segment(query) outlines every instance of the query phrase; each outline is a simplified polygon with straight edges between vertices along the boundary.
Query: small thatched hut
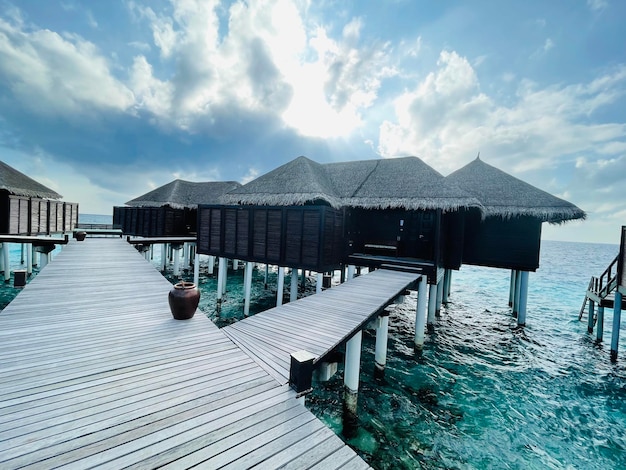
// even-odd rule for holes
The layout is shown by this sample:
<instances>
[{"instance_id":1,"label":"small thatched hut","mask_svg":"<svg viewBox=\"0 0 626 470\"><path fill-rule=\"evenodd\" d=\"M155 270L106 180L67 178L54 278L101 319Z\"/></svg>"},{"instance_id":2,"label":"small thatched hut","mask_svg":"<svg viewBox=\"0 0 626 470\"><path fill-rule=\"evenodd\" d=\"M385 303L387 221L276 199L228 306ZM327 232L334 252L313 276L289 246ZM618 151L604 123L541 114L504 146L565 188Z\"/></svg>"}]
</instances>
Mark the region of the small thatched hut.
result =
<instances>
[{"instance_id":1,"label":"small thatched hut","mask_svg":"<svg viewBox=\"0 0 626 470\"><path fill-rule=\"evenodd\" d=\"M78 220L78 204L60 201L61 195L6 164L0 161L0 233L12 235L35 235L61 233L73 230Z\"/></svg>"},{"instance_id":2,"label":"small thatched hut","mask_svg":"<svg viewBox=\"0 0 626 470\"><path fill-rule=\"evenodd\" d=\"M452 215L465 210L480 210L480 204L416 157L320 164L305 157L300 157L221 197L223 205L201 206L199 210L198 249L201 253L318 271L331 270L351 261L351 257L358 256L360 265L378 265L400 259L422 260L434 267L444 265L443 247L448 231L443 230L442 219L449 216L450 226L453 222ZM462 228L450 231L462 240ZM450 262L460 265L460 255Z\"/></svg>"},{"instance_id":3,"label":"small thatched hut","mask_svg":"<svg viewBox=\"0 0 626 470\"><path fill-rule=\"evenodd\" d=\"M541 226L543 222L559 224L569 220L586 218L585 212L574 205L520 180L476 158L474 161L447 176L446 179L463 189L480 201L484 209L484 219L475 214L469 214L465 222L465 233L462 258L463 263L526 271L535 271L539 265Z\"/></svg>"},{"instance_id":4,"label":"small thatched hut","mask_svg":"<svg viewBox=\"0 0 626 470\"><path fill-rule=\"evenodd\" d=\"M199 204L217 203L221 195L240 186L237 182L230 181L224 182L190 182L178 179L125 203L128 207L114 207L113 216L113 223L121 228L125 234L148 237L188 236L196 233L197 209Z\"/></svg>"}]
</instances>

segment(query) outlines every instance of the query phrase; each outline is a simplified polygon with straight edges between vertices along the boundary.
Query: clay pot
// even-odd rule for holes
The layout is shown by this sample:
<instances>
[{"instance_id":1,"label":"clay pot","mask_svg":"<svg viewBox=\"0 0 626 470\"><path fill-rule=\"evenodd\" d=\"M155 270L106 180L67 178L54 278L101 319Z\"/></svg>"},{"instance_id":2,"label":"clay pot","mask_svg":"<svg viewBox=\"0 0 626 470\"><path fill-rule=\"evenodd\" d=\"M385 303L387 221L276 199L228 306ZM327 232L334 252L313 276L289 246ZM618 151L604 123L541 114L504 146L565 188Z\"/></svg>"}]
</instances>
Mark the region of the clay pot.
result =
<instances>
[{"instance_id":1,"label":"clay pot","mask_svg":"<svg viewBox=\"0 0 626 470\"><path fill-rule=\"evenodd\" d=\"M86 234L86 232L82 231L78 231L77 233L76 231L75 237L77 241L81 241L85 240Z\"/></svg>"},{"instance_id":2,"label":"clay pot","mask_svg":"<svg viewBox=\"0 0 626 470\"><path fill-rule=\"evenodd\" d=\"M196 287L195 283L182 281L173 286L169 293L168 298L170 309L175 320L183 320L190 319L193 317L199 303L200 293Z\"/></svg>"}]
</instances>

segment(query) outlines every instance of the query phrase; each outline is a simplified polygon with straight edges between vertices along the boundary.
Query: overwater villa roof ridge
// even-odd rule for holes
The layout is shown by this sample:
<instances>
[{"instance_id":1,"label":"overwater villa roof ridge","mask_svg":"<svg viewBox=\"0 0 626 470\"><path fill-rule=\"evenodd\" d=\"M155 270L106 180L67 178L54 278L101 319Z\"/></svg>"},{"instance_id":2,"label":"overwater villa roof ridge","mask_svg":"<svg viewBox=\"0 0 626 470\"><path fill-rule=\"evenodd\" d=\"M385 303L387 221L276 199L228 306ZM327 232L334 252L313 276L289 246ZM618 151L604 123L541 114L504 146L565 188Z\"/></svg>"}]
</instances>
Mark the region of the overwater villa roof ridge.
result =
<instances>
[{"instance_id":1,"label":"overwater villa roof ridge","mask_svg":"<svg viewBox=\"0 0 626 470\"><path fill-rule=\"evenodd\" d=\"M478 157L470 163L447 176L446 179L456 184L480 201L484 208L486 216L507 219L514 217L528 216L554 224L558 224L571 220L586 218L586 213L573 204L546 192L486 163Z\"/></svg>"},{"instance_id":2,"label":"overwater villa roof ridge","mask_svg":"<svg viewBox=\"0 0 626 470\"><path fill-rule=\"evenodd\" d=\"M320 164L306 157L301 156L224 195L221 199L224 204L257 205L302 205L321 200L336 209L342 207L358 207L370 209L402 208L411 210L428 209L456 210L461 207L481 209L481 204L473 197L451 182L446 181L445 177L416 157L403 157L391 159L373 159Z\"/></svg>"},{"instance_id":3,"label":"overwater villa roof ridge","mask_svg":"<svg viewBox=\"0 0 626 470\"><path fill-rule=\"evenodd\" d=\"M61 195L10 166L0 160L0 190L5 190L14 195L21 196L55 200L62 199Z\"/></svg>"},{"instance_id":4,"label":"overwater villa roof ridge","mask_svg":"<svg viewBox=\"0 0 626 470\"><path fill-rule=\"evenodd\" d=\"M214 204L219 202L219 197L223 194L236 188L242 185L235 181L222 181L192 182L180 179L175 180L127 202L125 204L132 207L156 207L169 206L176 209L189 208L193 209L197 208L198 204Z\"/></svg>"}]
</instances>

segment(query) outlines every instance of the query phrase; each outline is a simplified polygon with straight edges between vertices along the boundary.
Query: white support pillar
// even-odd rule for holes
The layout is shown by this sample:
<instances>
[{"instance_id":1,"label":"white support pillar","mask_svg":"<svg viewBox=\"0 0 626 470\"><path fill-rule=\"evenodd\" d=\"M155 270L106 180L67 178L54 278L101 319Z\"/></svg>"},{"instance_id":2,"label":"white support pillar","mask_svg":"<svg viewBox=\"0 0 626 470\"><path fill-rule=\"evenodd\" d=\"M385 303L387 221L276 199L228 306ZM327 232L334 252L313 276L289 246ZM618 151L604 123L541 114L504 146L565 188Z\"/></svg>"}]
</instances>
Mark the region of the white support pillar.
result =
<instances>
[{"instance_id":1,"label":"white support pillar","mask_svg":"<svg viewBox=\"0 0 626 470\"><path fill-rule=\"evenodd\" d=\"M285 267L278 267L277 291L277 304L275 305L279 306L283 305L284 282L285 271Z\"/></svg>"},{"instance_id":2,"label":"white support pillar","mask_svg":"<svg viewBox=\"0 0 626 470\"><path fill-rule=\"evenodd\" d=\"M27 265L27 276L31 275L33 271L33 246L31 243L27 243L29 244L26 244L26 254L25 254Z\"/></svg>"},{"instance_id":3,"label":"white support pillar","mask_svg":"<svg viewBox=\"0 0 626 470\"><path fill-rule=\"evenodd\" d=\"M254 266L254 262L245 262L244 283L244 315L249 316L252 279L252 273Z\"/></svg>"},{"instance_id":4,"label":"white support pillar","mask_svg":"<svg viewBox=\"0 0 626 470\"><path fill-rule=\"evenodd\" d=\"M421 350L424 344L426 320L427 296L427 276L423 275L420 278L418 286L418 291L415 326L415 337L414 342L416 350Z\"/></svg>"},{"instance_id":5,"label":"white support pillar","mask_svg":"<svg viewBox=\"0 0 626 470\"><path fill-rule=\"evenodd\" d=\"M437 288L437 284L430 284L429 286L428 307L427 328L430 332L434 330L434 326L436 315Z\"/></svg>"},{"instance_id":6,"label":"white support pillar","mask_svg":"<svg viewBox=\"0 0 626 470\"><path fill-rule=\"evenodd\" d=\"M218 269L217 292L217 302L221 304L224 292L223 287L223 283L225 283L225 273L226 259L222 257L218 257Z\"/></svg>"},{"instance_id":7,"label":"white support pillar","mask_svg":"<svg viewBox=\"0 0 626 470\"><path fill-rule=\"evenodd\" d=\"M194 281L193 281L197 288L199 289L199 268L200 262L199 258L200 256L196 251L194 258Z\"/></svg>"},{"instance_id":8,"label":"white support pillar","mask_svg":"<svg viewBox=\"0 0 626 470\"><path fill-rule=\"evenodd\" d=\"M269 269L269 264L266 263L265 265L264 274L264 289L266 289L266 291L268 287Z\"/></svg>"},{"instance_id":9,"label":"white support pillar","mask_svg":"<svg viewBox=\"0 0 626 470\"><path fill-rule=\"evenodd\" d=\"M189 254L190 246L188 242L184 242L183 245L183 255L182 253L183 259L183 269L188 269L189 267Z\"/></svg>"},{"instance_id":10,"label":"white support pillar","mask_svg":"<svg viewBox=\"0 0 626 470\"><path fill-rule=\"evenodd\" d=\"M595 303L593 300L589 299L588 306L588 322L587 329L589 334L593 334L594 324L595 307Z\"/></svg>"},{"instance_id":11,"label":"white support pillar","mask_svg":"<svg viewBox=\"0 0 626 470\"><path fill-rule=\"evenodd\" d=\"M387 354L388 332L389 320L389 316L388 312L384 311L378 318L378 322L376 330L375 360L374 377L380 378L384 376Z\"/></svg>"},{"instance_id":12,"label":"white support pillar","mask_svg":"<svg viewBox=\"0 0 626 470\"><path fill-rule=\"evenodd\" d=\"M180 274L180 260L181 256L180 252L181 246L179 245L175 245L177 246L173 246L173 265L174 263L173 272L174 276L179 276Z\"/></svg>"},{"instance_id":13,"label":"white support pillar","mask_svg":"<svg viewBox=\"0 0 626 470\"><path fill-rule=\"evenodd\" d=\"M235 259L233 259L232 262L232 266L234 271L236 271L238 270L239 260Z\"/></svg>"},{"instance_id":14,"label":"white support pillar","mask_svg":"<svg viewBox=\"0 0 626 470\"><path fill-rule=\"evenodd\" d=\"M519 307L521 287L521 271L517 270L515 276L516 280L515 285L515 293L513 303L513 312L512 312L514 316L517 316L519 311Z\"/></svg>"},{"instance_id":15,"label":"white support pillar","mask_svg":"<svg viewBox=\"0 0 626 470\"><path fill-rule=\"evenodd\" d=\"M161 246L161 261L160 259L161 265L161 272L165 272L166 271L167 261L167 245L168 244L164 243Z\"/></svg>"},{"instance_id":16,"label":"white support pillar","mask_svg":"<svg viewBox=\"0 0 626 470\"><path fill-rule=\"evenodd\" d=\"M10 252L9 248L10 244L6 242L2 244L2 248L3 256L2 254L3 261L4 277L4 281L7 282L10 280L10 272L11 274L10 266Z\"/></svg>"},{"instance_id":17,"label":"white support pillar","mask_svg":"<svg viewBox=\"0 0 626 470\"><path fill-rule=\"evenodd\" d=\"M5 270L5 262L4 245L6 245L6 243L0 243L0 271L4 272Z\"/></svg>"},{"instance_id":18,"label":"white support pillar","mask_svg":"<svg viewBox=\"0 0 626 470\"><path fill-rule=\"evenodd\" d=\"M515 299L516 285L516 270L511 270L510 281L509 303L509 307L513 307L514 299Z\"/></svg>"},{"instance_id":19,"label":"white support pillar","mask_svg":"<svg viewBox=\"0 0 626 470\"><path fill-rule=\"evenodd\" d=\"M354 278L355 276L356 265L348 265L347 270L347 279L345 280L350 280Z\"/></svg>"},{"instance_id":20,"label":"white support pillar","mask_svg":"<svg viewBox=\"0 0 626 470\"><path fill-rule=\"evenodd\" d=\"M49 257L50 255L49 253L41 252L40 255L40 264L39 269L41 270L46 267L49 261ZM6 278L6 273L5 275L5 281L9 280L7 279Z\"/></svg>"},{"instance_id":21,"label":"white support pillar","mask_svg":"<svg viewBox=\"0 0 626 470\"><path fill-rule=\"evenodd\" d=\"M298 270L297 268L293 268L291 274L290 295L290 302L293 302L297 300L298 288Z\"/></svg>"},{"instance_id":22,"label":"white support pillar","mask_svg":"<svg viewBox=\"0 0 626 470\"><path fill-rule=\"evenodd\" d=\"M215 256L211 255L209 255L208 260L208 273L209 275L213 275L214 274L215 260Z\"/></svg>"},{"instance_id":23,"label":"white support pillar","mask_svg":"<svg viewBox=\"0 0 626 470\"><path fill-rule=\"evenodd\" d=\"M436 317L439 317L440 315L441 308L443 296L443 284L444 284L442 279L441 278L437 284L437 288L436 307Z\"/></svg>"},{"instance_id":24,"label":"white support pillar","mask_svg":"<svg viewBox=\"0 0 626 470\"><path fill-rule=\"evenodd\" d=\"M39 254L36 249L33 248L31 251L32 257L32 266L37 267L38 265L38 256Z\"/></svg>"},{"instance_id":25,"label":"white support pillar","mask_svg":"<svg viewBox=\"0 0 626 470\"><path fill-rule=\"evenodd\" d=\"M442 300L442 304L447 305L448 301L450 282L451 269L445 269L444 273L443 286Z\"/></svg>"},{"instance_id":26,"label":"white support pillar","mask_svg":"<svg viewBox=\"0 0 626 470\"><path fill-rule=\"evenodd\" d=\"M621 317L622 295L623 294L616 290L614 301L613 320L612 335L611 346L611 350L610 355L613 362L617 360L618 352L619 336L619 332L621 324Z\"/></svg>"},{"instance_id":27,"label":"white support pillar","mask_svg":"<svg viewBox=\"0 0 626 470\"><path fill-rule=\"evenodd\" d=\"M317 273L316 276L316 294L318 294L322 292L323 282L323 273Z\"/></svg>"},{"instance_id":28,"label":"white support pillar","mask_svg":"<svg viewBox=\"0 0 626 470\"><path fill-rule=\"evenodd\" d=\"M347 437L352 437L356 431L357 427L357 407L359 379L361 351L362 335L362 331L358 331L346 344L345 353L344 380L343 426L343 434Z\"/></svg>"},{"instance_id":29,"label":"white support pillar","mask_svg":"<svg viewBox=\"0 0 626 470\"><path fill-rule=\"evenodd\" d=\"M228 271L228 260L227 258L223 258L223 264L224 262L223 268L222 289L223 296L226 292L227 287Z\"/></svg>"},{"instance_id":30,"label":"white support pillar","mask_svg":"<svg viewBox=\"0 0 626 470\"><path fill-rule=\"evenodd\" d=\"M529 271L522 271L519 273L520 281L519 303L518 318L518 326L525 326L526 322L527 301L528 293L528 287Z\"/></svg>"},{"instance_id":31,"label":"white support pillar","mask_svg":"<svg viewBox=\"0 0 626 470\"><path fill-rule=\"evenodd\" d=\"M599 343L603 340L604 315L604 309L603 305L598 307L597 319L597 323L596 338Z\"/></svg>"}]
</instances>

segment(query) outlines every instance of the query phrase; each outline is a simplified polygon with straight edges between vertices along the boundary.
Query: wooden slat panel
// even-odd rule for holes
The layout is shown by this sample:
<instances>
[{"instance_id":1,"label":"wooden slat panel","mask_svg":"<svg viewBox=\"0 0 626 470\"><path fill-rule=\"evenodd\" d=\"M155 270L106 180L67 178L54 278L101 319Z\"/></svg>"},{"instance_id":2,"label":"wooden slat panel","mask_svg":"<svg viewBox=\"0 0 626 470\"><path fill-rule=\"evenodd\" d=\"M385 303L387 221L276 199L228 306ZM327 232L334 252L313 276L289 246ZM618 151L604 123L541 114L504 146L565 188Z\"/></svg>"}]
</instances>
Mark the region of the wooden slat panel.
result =
<instances>
[{"instance_id":1,"label":"wooden slat panel","mask_svg":"<svg viewBox=\"0 0 626 470\"><path fill-rule=\"evenodd\" d=\"M282 210L272 209L267 211L267 257L268 261L278 263L281 261L281 249L282 227Z\"/></svg>"},{"instance_id":2,"label":"wooden slat panel","mask_svg":"<svg viewBox=\"0 0 626 470\"><path fill-rule=\"evenodd\" d=\"M250 215L248 210L237 210L237 219L236 254L239 257L243 258L247 258L249 253L249 223Z\"/></svg>"},{"instance_id":3,"label":"wooden slat panel","mask_svg":"<svg viewBox=\"0 0 626 470\"><path fill-rule=\"evenodd\" d=\"M261 260L266 259L267 253L266 247L267 229L267 210L258 208L254 208L253 211L253 257Z\"/></svg>"},{"instance_id":4,"label":"wooden slat panel","mask_svg":"<svg viewBox=\"0 0 626 470\"><path fill-rule=\"evenodd\" d=\"M301 265L302 236L303 209L292 209L290 208L286 210L285 251L285 260L288 265Z\"/></svg>"}]
</instances>

